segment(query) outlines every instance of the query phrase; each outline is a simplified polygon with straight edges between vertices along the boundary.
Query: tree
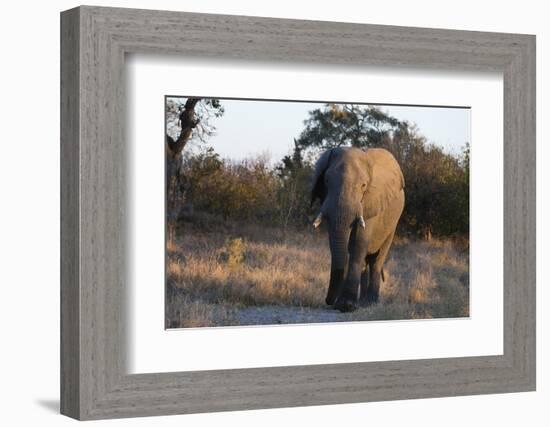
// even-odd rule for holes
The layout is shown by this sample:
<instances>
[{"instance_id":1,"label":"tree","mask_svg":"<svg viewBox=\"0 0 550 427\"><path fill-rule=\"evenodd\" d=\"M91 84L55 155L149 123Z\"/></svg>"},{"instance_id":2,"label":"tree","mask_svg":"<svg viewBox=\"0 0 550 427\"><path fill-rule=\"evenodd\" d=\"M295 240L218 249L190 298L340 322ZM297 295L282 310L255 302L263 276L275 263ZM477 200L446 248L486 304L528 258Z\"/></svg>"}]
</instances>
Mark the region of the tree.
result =
<instances>
[{"instance_id":1,"label":"tree","mask_svg":"<svg viewBox=\"0 0 550 427\"><path fill-rule=\"evenodd\" d=\"M378 108L373 106L352 104L327 104L323 107L309 112L310 117L304 121L305 128L300 135L297 142L302 149L314 148L324 150L341 146L366 147L379 146L383 140L406 125L405 123L385 113Z\"/></svg>"},{"instance_id":2,"label":"tree","mask_svg":"<svg viewBox=\"0 0 550 427\"><path fill-rule=\"evenodd\" d=\"M212 123L212 118L223 116L224 111L223 107L218 99L204 99L191 97L182 102L170 98L166 103L166 122L177 120L176 131L177 135L173 136L166 134L166 164L167 218L170 238L174 230L174 225L180 215L181 209L184 203L185 195L185 187L182 175L182 154L184 149L193 138L203 142L215 132L215 127Z\"/></svg>"},{"instance_id":3,"label":"tree","mask_svg":"<svg viewBox=\"0 0 550 427\"><path fill-rule=\"evenodd\" d=\"M218 99L207 99L195 98L189 97L184 103L169 99L166 104L166 108L167 122L171 116L177 118L178 134L175 138L167 133L166 137L167 143L167 152L169 156L176 156L180 154L192 137L204 142L209 137L215 133L215 127L211 122L213 117L221 117L224 113L224 109Z\"/></svg>"}]
</instances>

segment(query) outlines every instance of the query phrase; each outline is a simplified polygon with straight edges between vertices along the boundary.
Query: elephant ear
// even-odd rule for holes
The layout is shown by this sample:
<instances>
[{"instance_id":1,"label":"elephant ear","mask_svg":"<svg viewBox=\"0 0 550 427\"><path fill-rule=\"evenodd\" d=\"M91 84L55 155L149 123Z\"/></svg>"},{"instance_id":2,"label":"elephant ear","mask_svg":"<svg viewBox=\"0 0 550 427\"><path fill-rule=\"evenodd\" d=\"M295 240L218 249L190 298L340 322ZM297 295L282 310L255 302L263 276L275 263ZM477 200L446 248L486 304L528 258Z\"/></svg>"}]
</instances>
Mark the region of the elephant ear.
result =
<instances>
[{"instance_id":1,"label":"elephant ear","mask_svg":"<svg viewBox=\"0 0 550 427\"><path fill-rule=\"evenodd\" d=\"M384 149L373 149L366 150L367 163L367 167L369 179L363 201L365 218L371 218L383 212L386 208L401 192L404 188L404 178L401 169L392 154Z\"/></svg>"},{"instance_id":2,"label":"elephant ear","mask_svg":"<svg viewBox=\"0 0 550 427\"><path fill-rule=\"evenodd\" d=\"M325 181L325 173L329 166L333 151L333 148L324 152L316 162L314 172L312 177L311 196L311 201L310 206L312 206L316 199L319 199L322 204L326 196L327 192Z\"/></svg>"}]
</instances>

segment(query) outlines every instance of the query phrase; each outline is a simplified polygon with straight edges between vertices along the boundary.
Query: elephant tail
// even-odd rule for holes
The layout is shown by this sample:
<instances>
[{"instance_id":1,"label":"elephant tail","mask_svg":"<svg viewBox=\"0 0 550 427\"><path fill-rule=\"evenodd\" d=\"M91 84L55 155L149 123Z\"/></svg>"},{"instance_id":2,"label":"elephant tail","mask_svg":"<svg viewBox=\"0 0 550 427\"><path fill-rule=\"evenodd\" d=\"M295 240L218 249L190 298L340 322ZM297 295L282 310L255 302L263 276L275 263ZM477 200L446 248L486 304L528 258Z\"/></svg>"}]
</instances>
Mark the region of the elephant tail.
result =
<instances>
[{"instance_id":1,"label":"elephant tail","mask_svg":"<svg viewBox=\"0 0 550 427\"><path fill-rule=\"evenodd\" d=\"M382 267L381 272L381 276L384 283L386 281L385 276L384 268Z\"/></svg>"}]
</instances>

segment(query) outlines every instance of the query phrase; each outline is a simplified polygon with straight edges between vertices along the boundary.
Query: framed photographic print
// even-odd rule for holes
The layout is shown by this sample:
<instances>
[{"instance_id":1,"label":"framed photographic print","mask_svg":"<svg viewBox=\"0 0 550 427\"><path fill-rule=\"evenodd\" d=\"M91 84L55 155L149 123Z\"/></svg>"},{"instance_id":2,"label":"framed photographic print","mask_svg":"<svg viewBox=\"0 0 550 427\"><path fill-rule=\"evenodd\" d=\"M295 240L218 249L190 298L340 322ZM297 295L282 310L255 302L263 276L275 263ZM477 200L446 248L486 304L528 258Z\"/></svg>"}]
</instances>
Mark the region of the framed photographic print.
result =
<instances>
[{"instance_id":1,"label":"framed photographic print","mask_svg":"<svg viewBox=\"0 0 550 427\"><path fill-rule=\"evenodd\" d=\"M535 36L94 7L81 7L62 13L61 122L62 200L61 367L61 412L78 420L296 406L535 390Z\"/></svg>"}]
</instances>

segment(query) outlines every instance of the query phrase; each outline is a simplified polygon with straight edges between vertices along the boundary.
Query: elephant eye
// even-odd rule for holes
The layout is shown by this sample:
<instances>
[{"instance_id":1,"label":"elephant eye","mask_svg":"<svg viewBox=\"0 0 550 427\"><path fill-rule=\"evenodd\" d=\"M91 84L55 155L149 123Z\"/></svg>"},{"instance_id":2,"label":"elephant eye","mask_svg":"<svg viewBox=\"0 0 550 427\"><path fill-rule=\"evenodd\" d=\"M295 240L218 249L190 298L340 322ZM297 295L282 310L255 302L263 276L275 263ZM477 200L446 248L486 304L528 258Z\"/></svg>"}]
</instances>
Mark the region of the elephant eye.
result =
<instances>
[{"instance_id":1,"label":"elephant eye","mask_svg":"<svg viewBox=\"0 0 550 427\"><path fill-rule=\"evenodd\" d=\"M365 190L367 186L366 183L362 183L361 185L361 189L364 190Z\"/></svg>"}]
</instances>

